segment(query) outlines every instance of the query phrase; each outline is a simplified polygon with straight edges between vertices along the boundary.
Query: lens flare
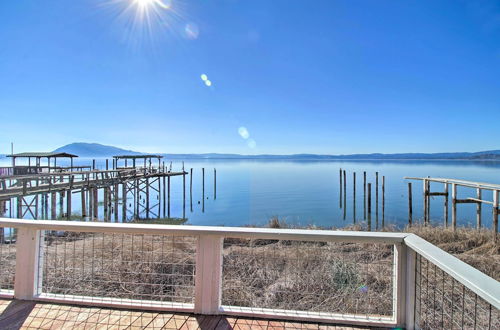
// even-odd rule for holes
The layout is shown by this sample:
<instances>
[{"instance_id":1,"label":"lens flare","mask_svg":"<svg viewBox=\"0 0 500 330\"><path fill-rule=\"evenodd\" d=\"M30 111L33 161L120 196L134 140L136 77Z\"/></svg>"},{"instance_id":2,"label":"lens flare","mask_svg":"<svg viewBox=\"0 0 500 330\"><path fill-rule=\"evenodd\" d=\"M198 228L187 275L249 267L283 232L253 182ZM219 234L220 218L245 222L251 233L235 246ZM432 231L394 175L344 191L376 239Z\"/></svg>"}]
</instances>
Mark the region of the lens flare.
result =
<instances>
[{"instance_id":1,"label":"lens flare","mask_svg":"<svg viewBox=\"0 0 500 330\"><path fill-rule=\"evenodd\" d=\"M201 78L202 81L207 81L208 80L208 76L205 74L201 74L200 78Z\"/></svg>"},{"instance_id":2,"label":"lens flare","mask_svg":"<svg viewBox=\"0 0 500 330\"><path fill-rule=\"evenodd\" d=\"M252 139L249 139L247 142L248 147L252 149L256 148L256 141Z\"/></svg>"},{"instance_id":3,"label":"lens flare","mask_svg":"<svg viewBox=\"0 0 500 330\"><path fill-rule=\"evenodd\" d=\"M199 30L198 26L194 23L189 23L185 25L184 31L185 37L192 40L197 39L199 35Z\"/></svg>"},{"instance_id":4,"label":"lens flare","mask_svg":"<svg viewBox=\"0 0 500 330\"><path fill-rule=\"evenodd\" d=\"M244 139L248 139L250 135L247 129L247 128L242 126L238 128L238 134Z\"/></svg>"},{"instance_id":5,"label":"lens flare","mask_svg":"<svg viewBox=\"0 0 500 330\"><path fill-rule=\"evenodd\" d=\"M206 86L210 87L212 84L213 83L209 80L206 80L205 83Z\"/></svg>"}]
</instances>

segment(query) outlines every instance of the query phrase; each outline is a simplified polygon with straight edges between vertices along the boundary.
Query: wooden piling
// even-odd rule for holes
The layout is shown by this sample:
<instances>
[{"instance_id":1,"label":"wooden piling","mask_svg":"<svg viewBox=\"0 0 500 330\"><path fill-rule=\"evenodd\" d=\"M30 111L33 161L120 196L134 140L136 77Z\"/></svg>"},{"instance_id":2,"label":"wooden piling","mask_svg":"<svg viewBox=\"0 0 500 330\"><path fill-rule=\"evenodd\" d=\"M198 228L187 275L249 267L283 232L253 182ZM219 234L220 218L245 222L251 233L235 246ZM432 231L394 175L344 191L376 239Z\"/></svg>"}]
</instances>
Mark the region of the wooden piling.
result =
<instances>
[{"instance_id":1,"label":"wooden piling","mask_svg":"<svg viewBox=\"0 0 500 330\"><path fill-rule=\"evenodd\" d=\"M452 228L454 232L456 230L457 220L457 200L456 202L457 196L457 185L454 183L452 183Z\"/></svg>"},{"instance_id":2,"label":"wooden piling","mask_svg":"<svg viewBox=\"0 0 500 330\"><path fill-rule=\"evenodd\" d=\"M375 173L376 179L376 192L375 190L376 200L375 202L376 206L376 225L378 230L379 214L379 173L377 172Z\"/></svg>"},{"instance_id":3,"label":"wooden piling","mask_svg":"<svg viewBox=\"0 0 500 330\"><path fill-rule=\"evenodd\" d=\"M371 231L371 183L368 183L367 186L367 195L368 193L367 200L367 205L368 209L367 212L368 224L367 226L369 231Z\"/></svg>"},{"instance_id":4,"label":"wooden piling","mask_svg":"<svg viewBox=\"0 0 500 330\"><path fill-rule=\"evenodd\" d=\"M125 222L126 222L127 218L127 184L128 183L124 182L122 184L122 221Z\"/></svg>"},{"instance_id":5,"label":"wooden piling","mask_svg":"<svg viewBox=\"0 0 500 330\"><path fill-rule=\"evenodd\" d=\"M49 204L48 198L49 200L49 196L46 192L44 195L45 196L44 203L45 212L44 215L44 219L48 219L48 212L49 206L48 202Z\"/></svg>"},{"instance_id":6,"label":"wooden piling","mask_svg":"<svg viewBox=\"0 0 500 330\"><path fill-rule=\"evenodd\" d=\"M149 178L146 178L145 181L146 188L145 189L145 193L146 213L146 219L149 219L150 217L150 206L149 191L150 185Z\"/></svg>"},{"instance_id":7,"label":"wooden piling","mask_svg":"<svg viewBox=\"0 0 500 330\"><path fill-rule=\"evenodd\" d=\"M193 178L193 168L190 168L190 211L193 212L192 194L192 190L193 184L192 186Z\"/></svg>"},{"instance_id":8,"label":"wooden piling","mask_svg":"<svg viewBox=\"0 0 500 330\"><path fill-rule=\"evenodd\" d=\"M408 182L408 223L410 227L412 226L413 212L412 193L412 183L410 182Z\"/></svg>"},{"instance_id":9,"label":"wooden piling","mask_svg":"<svg viewBox=\"0 0 500 330\"><path fill-rule=\"evenodd\" d=\"M51 192L51 220L56 220L57 216L56 201L56 192Z\"/></svg>"},{"instance_id":10,"label":"wooden piling","mask_svg":"<svg viewBox=\"0 0 500 330\"><path fill-rule=\"evenodd\" d=\"M497 242L498 230L498 222L499 210L500 196L500 191L496 190L494 191L493 192L493 228L494 242Z\"/></svg>"},{"instance_id":11,"label":"wooden piling","mask_svg":"<svg viewBox=\"0 0 500 330\"><path fill-rule=\"evenodd\" d=\"M93 212L94 207L93 203L94 199L93 198L93 188L89 186L87 191L88 195L88 215L90 218L90 220L93 220L94 214L94 210Z\"/></svg>"},{"instance_id":12,"label":"wooden piling","mask_svg":"<svg viewBox=\"0 0 500 330\"><path fill-rule=\"evenodd\" d=\"M167 200L168 198L167 205L168 209L167 216L169 219L171 216L171 212L170 195L170 186L171 188L170 181L170 176L167 176Z\"/></svg>"},{"instance_id":13,"label":"wooden piling","mask_svg":"<svg viewBox=\"0 0 500 330\"><path fill-rule=\"evenodd\" d=\"M18 219L22 219L23 217L23 210L22 201L23 197L19 196L18 198L17 196L17 217Z\"/></svg>"},{"instance_id":14,"label":"wooden piling","mask_svg":"<svg viewBox=\"0 0 500 330\"><path fill-rule=\"evenodd\" d=\"M431 182L429 181L427 181L427 220L428 224L430 224L431 218L430 212L431 196L431 186L430 188Z\"/></svg>"},{"instance_id":15,"label":"wooden piling","mask_svg":"<svg viewBox=\"0 0 500 330\"><path fill-rule=\"evenodd\" d=\"M444 194L445 192L444 199L444 217L445 227L448 227L449 213L449 185L448 183L444 183Z\"/></svg>"},{"instance_id":16,"label":"wooden piling","mask_svg":"<svg viewBox=\"0 0 500 330\"><path fill-rule=\"evenodd\" d=\"M135 179L134 182L135 183L134 186L134 219L138 219L140 215L139 216L140 205L140 201L141 195L140 197L139 183L138 179Z\"/></svg>"},{"instance_id":17,"label":"wooden piling","mask_svg":"<svg viewBox=\"0 0 500 330\"><path fill-rule=\"evenodd\" d=\"M206 169L202 168L202 212L204 212L205 198L205 170Z\"/></svg>"},{"instance_id":18,"label":"wooden piling","mask_svg":"<svg viewBox=\"0 0 500 330\"><path fill-rule=\"evenodd\" d=\"M115 222L118 222L119 212L118 213L119 205L119 185L117 182L114 186L114 218Z\"/></svg>"},{"instance_id":19,"label":"wooden piling","mask_svg":"<svg viewBox=\"0 0 500 330\"><path fill-rule=\"evenodd\" d=\"M105 160L106 164L106 166L105 164L106 168L105 166L106 170L109 170L109 160L107 159Z\"/></svg>"},{"instance_id":20,"label":"wooden piling","mask_svg":"<svg viewBox=\"0 0 500 330\"><path fill-rule=\"evenodd\" d=\"M162 199L163 207L163 216L165 219L166 215L166 192L167 188L166 183L166 178L164 175L162 179L163 183Z\"/></svg>"},{"instance_id":21,"label":"wooden piling","mask_svg":"<svg viewBox=\"0 0 500 330\"><path fill-rule=\"evenodd\" d=\"M356 172L353 172L353 223L356 223Z\"/></svg>"},{"instance_id":22,"label":"wooden piling","mask_svg":"<svg viewBox=\"0 0 500 330\"><path fill-rule=\"evenodd\" d=\"M339 208L342 208L342 190L343 192L342 179L343 171L341 167L339 170Z\"/></svg>"},{"instance_id":23,"label":"wooden piling","mask_svg":"<svg viewBox=\"0 0 500 330\"><path fill-rule=\"evenodd\" d=\"M424 179L423 182L423 215L424 225L428 224L427 223L427 200L427 180Z\"/></svg>"},{"instance_id":24,"label":"wooden piling","mask_svg":"<svg viewBox=\"0 0 500 330\"><path fill-rule=\"evenodd\" d=\"M217 178L217 173L215 167L214 170L214 200L216 200L216 194Z\"/></svg>"},{"instance_id":25,"label":"wooden piling","mask_svg":"<svg viewBox=\"0 0 500 330\"><path fill-rule=\"evenodd\" d=\"M344 221L346 218L346 212L347 214L346 205L347 196L346 193L346 172L347 171L343 170L343 211L344 209L343 216Z\"/></svg>"},{"instance_id":26,"label":"wooden piling","mask_svg":"<svg viewBox=\"0 0 500 330\"><path fill-rule=\"evenodd\" d=\"M107 221L108 217L108 201L109 197L108 190L105 186L105 188L103 188L103 213L104 221Z\"/></svg>"},{"instance_id":27,"label":"wooden piling","mask_svg":"<svg viewBox=\"0 0 500 330\"><path fill-rule=\"evenodd\" d=\"M66 207L67 217L66 215L67 220L69 220L71 219L72 207L72 194L71 190L67 190L66 202Z\"/></svg>"},{"instance_id":28,"label":"wooden piling","mask_svg":"<svg viewBox=\"0 0 500 330\"><path fill-rule=\"evenodd\" d=\"M477 202L476 211L476 227L479 231L480 230L482 223L481 225L482 219L481 217L482 213L482 204L481 202ZM477 188L476 195L477 199L480 200L482 199L482 190L481 188Z\"/></svg>"},{"instance_id":29,"label":"wooden piling","mask_svg":"<svg viewBox=\"0 0 500 330\"><path fill-rule=\"evenodd\" d=\"M82 217L86 217L87 215L86 198L86 193L84 189L82 187L81 192L81 215Z\"/></svg>"},{"instance_id":30,"label":"wooden piling","mask_svg":"<svg viewBox=\"0 0 500 330\"><path fill-rule=\"evenodd\" d=\"M366 192L367 188L366 175L366 171L364 171L363 174L363 212L364 216L363 217L365 221L367 217L366 208Z\"/></svg>"},{"instance_id":31,"label":"wooden piling","mask_svg":"<svg viewBox=\"0 0 500 330\"><path fill-rule=\"evenodd\" d=\"M385 226L385 176L382 176L382 228L386 227Z\"/></svg>"},{"instance_id":32,"label":"wooden piling","mask_svg":"<svg viewBox=\"0 0 500 330\"><path fill-rule=\"evenodd\" d=\"M186 210L186 175L184 169L184 162L183 164L183 198L183 219L187 218L186 217L185 212L186 214L185 208Z\"/></svg>"},{"instance_id":33,"label":"wooden piling","mask_svg":"<svg viewBox=\"0 0 500 330\"><path fill-rule=\"evenodd\" d=\"M63 216L64 212L64 203L65 191L63 190L59 192L59 212L61 217Z\"/></svg>"},{"instance_id":34,"label":"wooden piling","mask_svg":"<svg viewBox=\"0 0 500 330\"><path fill-rule=\"evenodd\" d=\"M98 199L98 187L95 187L93 190L93 198L94 210L93 208L94 214L94 219L98 219L99 214Z\"/></svg>"}]
</instances>

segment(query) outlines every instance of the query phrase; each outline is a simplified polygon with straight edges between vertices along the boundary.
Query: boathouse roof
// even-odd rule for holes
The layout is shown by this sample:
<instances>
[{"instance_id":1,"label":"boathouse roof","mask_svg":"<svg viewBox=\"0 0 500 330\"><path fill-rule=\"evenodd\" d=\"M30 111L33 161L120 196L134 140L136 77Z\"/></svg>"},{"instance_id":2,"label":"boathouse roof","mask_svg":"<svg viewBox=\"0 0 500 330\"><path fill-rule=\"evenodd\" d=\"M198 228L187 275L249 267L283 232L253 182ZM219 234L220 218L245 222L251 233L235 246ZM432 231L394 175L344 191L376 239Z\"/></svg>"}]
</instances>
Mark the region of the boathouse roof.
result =
<instances>
[{"instance_id":1,"label":"boathouse roof","mask_svg":"<svg viewBox=\"0 0 500 330\"><path fill-rule=\"evenodd\" d=\"M163 158L163 156L162 155L150 154L142 154L140 155L117 155L113 156L113 158L118 159L141 159L158 158Z\"/></svg>"},{"instance_id":2,"label":"boathouse roof","mask_svg":"<svg viewBox=\"0 0 500 330\"><path fill-rule=\"evenodd\" d=\"M7 155L7 157L18 158L71 158L78 157L78 156L73 154L62 152L24 152L22 153L13 154L11 155Z\"/></svg>"}]
</instances>

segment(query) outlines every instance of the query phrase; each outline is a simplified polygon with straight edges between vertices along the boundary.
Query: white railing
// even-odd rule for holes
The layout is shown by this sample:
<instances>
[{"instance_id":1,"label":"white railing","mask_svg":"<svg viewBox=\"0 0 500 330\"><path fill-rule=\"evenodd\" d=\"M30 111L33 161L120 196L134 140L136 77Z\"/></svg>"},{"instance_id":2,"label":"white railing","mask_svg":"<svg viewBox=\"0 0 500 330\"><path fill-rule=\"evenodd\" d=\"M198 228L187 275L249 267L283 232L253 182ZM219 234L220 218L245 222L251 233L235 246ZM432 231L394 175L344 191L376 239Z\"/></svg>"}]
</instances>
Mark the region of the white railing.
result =
<instances>
[{"instance_id":1,"label":"white railing","mask_svg":"<svg viewBox=\"0 0 500 330\"><path fill-rule=\"evenodd\" d=\"M5 233L15 233L0 248L0 296L20 299L114 307L193 312L203 314L219 314L377 326L399 326L409 328L452 328L454 324L459 327L494 328L499 325L500 283L413 234L398 233L279 229L155 225L6 219L1 217L0 224Z\"/></svg>"}]
</instances>

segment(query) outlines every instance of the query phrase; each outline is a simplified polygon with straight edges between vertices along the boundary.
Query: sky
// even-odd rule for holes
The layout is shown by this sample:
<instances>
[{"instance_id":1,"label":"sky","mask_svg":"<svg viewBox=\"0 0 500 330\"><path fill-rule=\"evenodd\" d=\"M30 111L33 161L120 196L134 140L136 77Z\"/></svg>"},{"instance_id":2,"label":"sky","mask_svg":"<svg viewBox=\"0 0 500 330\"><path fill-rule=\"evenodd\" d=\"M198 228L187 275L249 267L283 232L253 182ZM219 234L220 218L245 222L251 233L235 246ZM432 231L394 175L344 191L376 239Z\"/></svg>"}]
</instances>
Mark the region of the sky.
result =
<instances>
[{"instance_id":1,"label":"sky","mask_svg":"<svg viewBox=\"0 0 500 330\"><path fill-rule=\"evenodd\" d=\"M27 0L23 1L0 1L0 153L9 153L11 141L16 151L49 151L71 142L96 142L145 152L273 154L308 153L328 154L471 151L500 149L500 2L491 0L445 1L269 0Z\"/></svg>"}]
</instances>

